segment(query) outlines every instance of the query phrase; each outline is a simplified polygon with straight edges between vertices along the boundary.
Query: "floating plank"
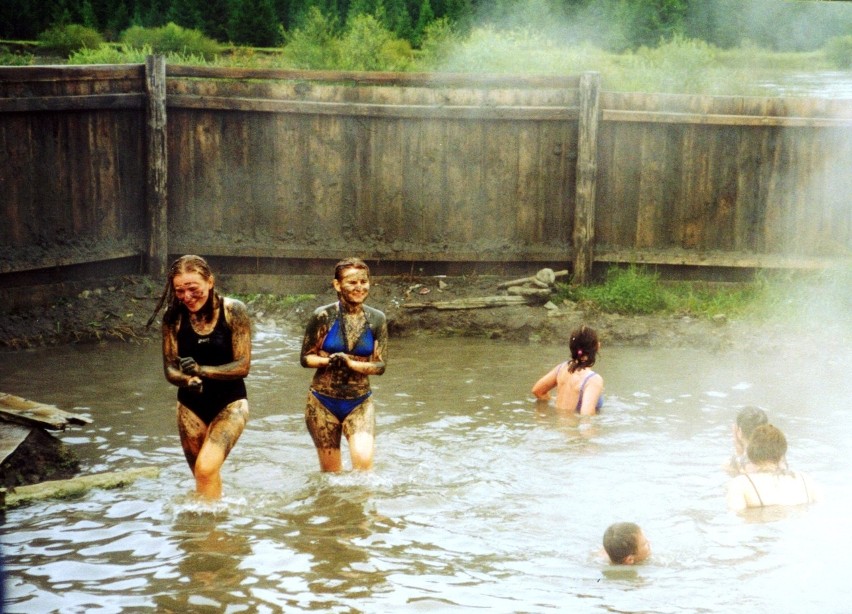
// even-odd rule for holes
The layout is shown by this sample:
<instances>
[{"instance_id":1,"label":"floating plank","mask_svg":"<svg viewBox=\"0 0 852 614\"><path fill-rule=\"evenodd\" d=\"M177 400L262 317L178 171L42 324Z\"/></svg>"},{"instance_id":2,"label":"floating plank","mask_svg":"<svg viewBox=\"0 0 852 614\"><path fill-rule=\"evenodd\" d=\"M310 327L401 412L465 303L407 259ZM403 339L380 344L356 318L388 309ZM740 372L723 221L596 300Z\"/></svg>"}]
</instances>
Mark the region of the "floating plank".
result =
<instances>
[{"instance_id":1,"label":"floating plank","mask_svg":"<svg viewBox=\"0 0 852 614\"><path fill-rule=\"evenodd\" d=\"M16 487L13 491L0 490L0 510L4 507L15 507L29 502L51 498L65 498L77 496L95 488L107 489L125 486L140 478L156 478L159 474L159 467L142 467L119 472L111 472L79 476L64 480L47 481L35 484Z\"/></svg>"},{"instance_id":2,"label":"floating plank","mask_svg":"<svg viewBox=\"0 0 852 614\"><path fill-rule=\"evenodd\" d=\"M0 420L20 424L26 426L33 426L53 430L64 430L70 424L82 425L89 424L93 421L81 415L64 411L52 405L32 401L12 394L0 393Z\"/></svg>"},{"instance_id":3,"label":"floating plank","mask_svg":"<svg viewBox=\"0 0 852 614\"><path fill-rule=\"evenodd\" d=\"M491 296L467 298L448 301L439 301L428 303L404 303L401 307L413 309L419 309L432 308L440 310L470 309L501 306L522 305L528 302L527 298L522 296L504 296Z\"/></svg>"}]
</instances>

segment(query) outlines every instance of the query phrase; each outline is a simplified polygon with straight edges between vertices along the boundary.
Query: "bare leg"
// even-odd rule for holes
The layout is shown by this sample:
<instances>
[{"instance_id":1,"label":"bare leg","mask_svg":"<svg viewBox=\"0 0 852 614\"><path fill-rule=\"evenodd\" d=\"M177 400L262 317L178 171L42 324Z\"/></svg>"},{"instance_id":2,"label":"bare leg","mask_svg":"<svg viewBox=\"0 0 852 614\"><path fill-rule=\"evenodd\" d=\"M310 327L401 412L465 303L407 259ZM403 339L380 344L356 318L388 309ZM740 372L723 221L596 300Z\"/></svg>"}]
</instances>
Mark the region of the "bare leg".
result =
<instances>
[{"instance_id":1,"label":"bare leg","mask_svg":"<svg viewBox=\"0 0 852 614\"><path fill-rule=\"evenodd\" d=\"M249 412L247 400L243 399L231 403L217 415L207 429L203 443L196 456L193 471L196 481L196 492L203 497L211 499L221 498L222 486L220 470L225 460L241 435L247 421Z\"/></svg>"},{"instance_id":2,"label":"bare leg","mask_svg":"<svg viewBox=\"0 0 852 614\"><path fill-rule=\"evenodd\" d=\"M321 471L326 472L336 472L342 470L342 464L340 448L340 444L342 437L342 426L335 416L323 406L313 395L309 392L305 414L306 425L316 447Z\"/></svg>"},{"instance_id":3,"label":"bare leg","mask_svg":"<svg viewBox=\"0 0 852 614\"><path fill-rule=\"evenodd\" d=\"M349 444L353 468L357 470L368 470L372 468L374 451L375 409L370 397L348 415L343 424L343 431Z\"/></svg>"}]
</instances>

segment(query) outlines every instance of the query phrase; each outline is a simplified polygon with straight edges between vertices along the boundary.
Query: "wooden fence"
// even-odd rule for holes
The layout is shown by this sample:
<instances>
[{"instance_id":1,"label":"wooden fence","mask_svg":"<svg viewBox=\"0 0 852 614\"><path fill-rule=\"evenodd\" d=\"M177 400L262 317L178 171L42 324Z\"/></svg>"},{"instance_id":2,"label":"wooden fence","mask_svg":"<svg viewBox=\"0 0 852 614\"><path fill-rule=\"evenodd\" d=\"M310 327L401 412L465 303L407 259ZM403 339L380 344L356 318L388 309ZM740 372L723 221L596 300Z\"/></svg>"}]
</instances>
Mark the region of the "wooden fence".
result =
<instances>
[{"instance_id":1,"label":"wooden fence","mask_svg":"<svg viewBox=\"0 0 852 614\"><path fill-rule=\"evenodd\" d=\"M811 268L847 261L852 250L852 100L684 96L601 92L596 74L559 78L366 73L329 73L167 66L156 56L141 66L0 68L0 181L4 222L0 230L0 276L20 280L37 269L130 258L159 275L172 255L184 253L278 263L359 255L371 261L417 263L513 263L567 267L583 282L595 264L634 262L694 266Z\"/></svg>"}]
</instances>

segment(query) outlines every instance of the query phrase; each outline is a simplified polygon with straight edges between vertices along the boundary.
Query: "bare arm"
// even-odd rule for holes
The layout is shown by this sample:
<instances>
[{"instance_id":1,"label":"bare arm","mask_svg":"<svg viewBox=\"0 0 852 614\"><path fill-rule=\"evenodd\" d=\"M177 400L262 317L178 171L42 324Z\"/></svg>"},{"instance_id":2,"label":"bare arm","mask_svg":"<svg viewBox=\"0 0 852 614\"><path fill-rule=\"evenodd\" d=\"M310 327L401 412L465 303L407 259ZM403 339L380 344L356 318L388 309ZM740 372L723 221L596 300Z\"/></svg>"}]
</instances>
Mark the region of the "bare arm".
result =
<instances>
[{"instance_id":1,"label":"bare arm","mask_svg":"<svg viewBox=\"0 0 852 614\"><path fill-rule=\"evenodd\" d=\"M536 382L532 388L531 392L535 395L537 399L545 401L550 400L550 391L557 386L557 373L559 368L559 364Z\"/></svg>"},{"instance_id":2,"label":"bare arm","mask_svg":"<svg viewBox=\"0 0 852 614\"><path fill-rule=\"evenodd\" d=\"M162 326L162 334L163 340L162 344L163 362L164 373L167 381L176 386L183 387L191 385L200 385L201 379L196 375L190 375L181 371L177 351L177 323L169 325L164 322Z\"/></svg>"},{"instance_id":3,"label":"bare arm","mask_svg":"<svg viewBox=\"0 0 852 614\"><path fill-rule=\"evenodd\" d=\"M597 405L603 391L603 378L598 374L596 374L588 380L583 390L582 403L580 411L580 415L594 415L597 411Z\"/></svg>"}]
</instances>

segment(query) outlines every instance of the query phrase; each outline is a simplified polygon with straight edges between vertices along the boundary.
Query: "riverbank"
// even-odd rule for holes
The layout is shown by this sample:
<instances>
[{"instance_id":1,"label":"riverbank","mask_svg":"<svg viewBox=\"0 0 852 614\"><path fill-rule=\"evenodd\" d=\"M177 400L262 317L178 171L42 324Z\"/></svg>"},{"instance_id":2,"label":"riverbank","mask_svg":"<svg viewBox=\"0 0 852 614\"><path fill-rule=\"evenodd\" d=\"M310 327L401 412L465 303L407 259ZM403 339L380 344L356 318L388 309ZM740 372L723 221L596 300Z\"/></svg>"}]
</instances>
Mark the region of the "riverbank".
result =
<instances>
[{"instance_id":1,"label":"riverbank","mask_svg":"<svg viewBox=\"0 0 852 614\"><path fill-rule=\"evenodd\" d=\"M520 343L565 344L571 330L581 323L598 328L603 344L657 347L692 347L714 351L722 350L777 351L783 348L816 349L843 348L849 339L848 318L840 314L805 314L811 319L794 322L784 318L765 318L760 321L734 319L721 315L712 319L675 315L654 315L632 316L587 311L569 300L545 305L546 300L526 304L462 309L410 308L411 304L445 303L507 294L499 285L507 280L494 276L434 277L396 276L375 278L368 303L387 314L391 338L425 336L486 338ZM107 279L49 307L0 314L0 352L76 343L124 342L137 343L159 342L159 319L149 328L144 327L162 291L162 285L145 276L126 276ZM297 302L271 294L242 295L254 321L281 326L299 336L312 309L336 300L330 283L319 282L313 286L324 289ZM848 316L849 304L837 306ZM227 277L220 287L229 294ZM803 334L811 339L803 344Z\"/></svg>"}]
</instances>

